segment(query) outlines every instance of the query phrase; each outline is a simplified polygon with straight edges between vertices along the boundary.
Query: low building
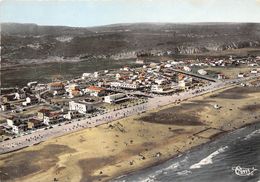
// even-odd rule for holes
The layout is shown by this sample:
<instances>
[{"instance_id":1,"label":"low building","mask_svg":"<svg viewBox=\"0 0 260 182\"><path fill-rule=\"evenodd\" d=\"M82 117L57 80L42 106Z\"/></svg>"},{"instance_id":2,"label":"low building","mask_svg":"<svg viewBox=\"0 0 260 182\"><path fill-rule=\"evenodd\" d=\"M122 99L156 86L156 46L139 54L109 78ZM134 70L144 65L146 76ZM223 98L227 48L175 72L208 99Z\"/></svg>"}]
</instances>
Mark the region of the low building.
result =
<instances>
[{"instance_id":1,"label":"low building","mask_svg":"<svg viewBox=\"0 0 260 182\"><path fill-rule=\"evenodd\" d=\"M26 125L25 121L21 120L20 118L14 117L9 117L11 118L7 118L7 125L11 127L12 128L12 132L16 134L18 134L24 132L27 128L27 123Z\"/></svg>"},{"instance_id":2,"label":"low building","mask_svg":"<svg viewBox=\"0 0 260 182\"><path fill-rule=\"evenodd\" d=\"M54 96L58 95L62 95L65 94L65 89L60 89L62 90L54 90L53 93Z\"/></svg>"},{"instance_id":3,"label":"low building","mask_svg":"<svg viewBox=\"0 0 260 182\"><path fill-rule=\"evenodd\" d=\"M109 95L104 97L104 102L112 104L113 103L115 103L123 100L128 99L125 94L121 93L116 93L118 94Z\"/></svg>"},{"instance_id":4,"label":"low building","mask_svg":"<svg viewBox=\"0 0 260 182\"><path fill-rule=\"evenodd\" d=\"M82 75L82 79L85 79L89 77L92 77L92 73L83 73Z\"/></svg>"},{"instance_id":5,"label":"low building","mask_svg":"<svg viewBox=\"0 0 260 182\"><path fill-rule=\"evenodd\" d=\"M103 96L105 93L105 89L100 87L92 86L88 87L84 90L85 93L89 93L91 97L92 96L98 96L96 97L100 96Z\"/></svg>"},{"instance_id":6,"label":"low building","mask_svg":"<svg viewBox=\"0 0 260 182\"><path fill-rule=\"evenodd\" d=\"M83 114L82 114L77 111L68 111L68 113L64 114L63 117L68 120L75 119L73 118L78 118L83 116Z\"/></svg>"},{"instance_id":7,"label":"low building","mask_svg":"<svg viewBox=\"0 0 260 182\"><path fill-rule=\"evenodd\" d=\"M48 109L40 109L37 113L37 117L38 119L43 121L45 116L52 111Z\"/></svg>"},{"instance_id":8,"label":"low building","mask_svg":"<svg viewBox=\"0 0 260 182\"><path fill-rule=\"evenodd\" d=\"M37 104L39 102L38 98L37 98L33 96L29 96L31 97L26 97L26 101L25 101L21 104L24 105L24 106Z\"/></svg>"},{"instance_id":9,"label":"low building","mask_svg":"<svg viewBox=\"0 0 260 182\"><path fill-rule=\"evenodd\" d=\"M28 123L28 129L35 129L41 127L43 125L43 121L38 119L32 118L30 120L29 118L27 125Z\"/></svg>"},{"instance_id":10,"label":"low building","mask_svg":"<svg viewBox=\"0 0 260 182\"><path fill-rule=\"evenodd\" d=\"M197 72L201 75L206 75L208 73L203 69L199 69Z\"/></svg>"},{"instance_id":11,"label":"low building","mask_svg":"<svg viewBox=\"0 0 260 182\"><path fill-rule=\"evenodd\" d=\"M185 66L183 67L184 71L191 72L191 68L187 66Z\"/></svg>"},{"instance_id":12,"label":"low building","mask_svg":"<svg viewBox=\"0 0 260 182\"><path fill-rule=\"evenodd\" d=\"M11 105L8 103L4 103L2 104L1 105L1 111L7 111L11 109Z\"/></svg>"},{"instance_id":13,"label":"low building","mask_svg":"<svg viewBox=\"0 0 260 182\"><path fill-rule=\"evenodd\" d=\"M112 87L120 88L129 89L135 90L139 88L139 85L135 83L131 83L119 82L111 82L110 85Z\"/></svg>"},{"instance_id":14,"label":"low building","mask_svg":"<svg viewBox=\"0 0 260 182\"><path fill-rule=\"evenodd\" d=\"M225 78L225 75L221 73L219 73L218 75L217 73L217 78L220 80Z\"/></svg>"},{"instance_id":15,"label":"low building","mask_svg":"<svg viewBox=\"0 0 260 182\"><path fill-rule=\"evenodd\" d=\"M50 83L48 86L48 89L51 91L55 91L56 89L56 91L60 90L64 90L64 84L61 82L52 82L54 83Z\"/></svg>"},{"instance_id":16,"label":"low building","mask_svg":"<svg viewBox=\"0 0 260 182\"><path fill-rule=\"evenodd\" d=\"M176 90L172 88L171 85L167 84L165 85L152 85L151 88L151 92L160 94L164 94L171 93L175 91Z\"/></svg>"},{"instance_id":17,"label":"low building","mask_svg":"<svg viewBox=\"0 0 260 182\"><path fill-rule=\"evenodd\" d=\"M79 90L71 90L69 93L69 97L72 98L81 96L84 94Z\"/></svg>"},{"instance_id":18,"label":"low building","mask_svg":"<svg viewBox=\"0 0 260 182\"><path fill-rule=\"evenodd\" d=\"M44 115L43 123L46 125L49 125L59 123L65 120L64 119L64 118L61 112L53 111L49 112Z\"/></svg>"},{"instance_id":19,"label":"low building","mask_svg":"<svg viewBox=\"0 0 260 182\"><path fill-rule=\"evenodd\" d=\"M7 94L9 95L5 95L2 97L2 101L5 103L12 101L16 100L15 99L15 94Z\"/></svg>"},{"instance_id":20,"label":"low building","mask_svg":"<svg viewBox=\"0 0 260 182\"><path fill-rule=\"evenodd\" d=\"M82 100L84 101L80 101L74 102L76 101L70 101L69 104L69 110L76 111L77 111L82 114L85 114L89 112L93 111L98 107L98 103L94 102L89 102Z\"/></svg>"},{"instance_id":21,"label":"low building","mask_svg":"<svg viewBox=\"0 0 260 182\"><path fill-rule=\"evenodd\" d=\"M257 69L252 69L254 70L251 70L252 75L253 74L257 74L258 73Z\"/></svg>"},{"instance_id":22,"label":"low building","mask_svg":"<svg viewBox=\"0 0 260 182\"><path fill-rule=\"evenodd\" d=\"M24 99L26 98L26 93L21 91L19 91L15 93L15 98L13 98L17 100Z\"/></svg>"},{"instance_id":23,"label":"low building","mask_svg":"<svg viewBox=\"0 0 260 182\"><path fill-rule=\"evenodd\" d=\"M32 81L34 82L28 82L27 85L30 89L31 88L35 87L38 83L37 81Z\"/></svg>"},{"instance_id":24,"label":"low building","mask_svg":"<svg viewBox=\"0 0 260 182\"><path fill-rule=\"evenodd\" d=\"M237 77L239 78L243 78L245 76L244 73L239 73Z\"/></svg>"},{"instance_id":25,"label":"low building","mask_svg":"<svg viewBox=\"0 0 260 182\"><path fill-rule=\"evenodd\" d=\"M185 80L180 80L178 83L178 87L183 90L188 89L189 89L192 83L192 82Z\"/></svg>"}]
</instances>

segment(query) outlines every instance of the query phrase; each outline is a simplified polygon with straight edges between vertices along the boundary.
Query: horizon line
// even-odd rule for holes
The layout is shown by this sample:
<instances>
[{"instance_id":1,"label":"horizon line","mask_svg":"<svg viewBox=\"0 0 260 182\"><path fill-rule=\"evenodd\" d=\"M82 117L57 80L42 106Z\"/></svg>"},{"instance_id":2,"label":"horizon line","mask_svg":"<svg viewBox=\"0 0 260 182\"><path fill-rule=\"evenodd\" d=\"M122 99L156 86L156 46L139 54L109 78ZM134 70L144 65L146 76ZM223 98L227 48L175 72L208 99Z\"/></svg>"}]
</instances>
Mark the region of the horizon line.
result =
<instances>
[{"instance_id":1,"label":"horizon line","mask_svg":"<svg viewBox=\"0 0 260 182\"><path fill-rule=\"evenodd\" d=\"M39 26L48 26L59 27L57 26L63 27L80 28L89 28L102 27L119 25L136 24L260 24L260 22L253 22L233 21L208 21L210 22L204 21L206 22L201 21L195 22L197 21L191 22L151 22L143 22L139 21L141 22L130 22L118 23L104 24L89 26L74 26L68 25L50 24L41 24L30 22L0 22L0 24L33 24Z\"/></svg>"}]
</instances>

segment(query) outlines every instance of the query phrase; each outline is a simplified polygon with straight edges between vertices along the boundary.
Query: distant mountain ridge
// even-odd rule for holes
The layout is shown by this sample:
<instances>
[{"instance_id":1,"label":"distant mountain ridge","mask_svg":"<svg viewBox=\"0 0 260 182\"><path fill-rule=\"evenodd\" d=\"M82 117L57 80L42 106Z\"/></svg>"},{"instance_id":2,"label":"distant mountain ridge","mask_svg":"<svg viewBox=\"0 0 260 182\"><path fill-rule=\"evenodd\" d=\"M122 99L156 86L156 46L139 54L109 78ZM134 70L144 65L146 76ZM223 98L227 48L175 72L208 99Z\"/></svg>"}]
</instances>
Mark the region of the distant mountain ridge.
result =
<instances>
[{"instance_id":1,"label":"distant mountain ridge","mask_svg":"<svg viewBox=\"0 0 260 182\"><path fill-rule=\"evenodd\" d=\"M40 26L35 24L1 23L1 40L2 62L6 63L11 62L16 62L27 59L47 59L51 57L73 58L74 57L82 58L95 57L108 57L127 54L156 51L161 52L169 51L173 54L193 54L206 52L255 47L260 48L260 23L201 23L183 24L161 23L136 23L116 24L103 26L82 28L80 27L54 26Z\"/></svg>"}]
</instances>

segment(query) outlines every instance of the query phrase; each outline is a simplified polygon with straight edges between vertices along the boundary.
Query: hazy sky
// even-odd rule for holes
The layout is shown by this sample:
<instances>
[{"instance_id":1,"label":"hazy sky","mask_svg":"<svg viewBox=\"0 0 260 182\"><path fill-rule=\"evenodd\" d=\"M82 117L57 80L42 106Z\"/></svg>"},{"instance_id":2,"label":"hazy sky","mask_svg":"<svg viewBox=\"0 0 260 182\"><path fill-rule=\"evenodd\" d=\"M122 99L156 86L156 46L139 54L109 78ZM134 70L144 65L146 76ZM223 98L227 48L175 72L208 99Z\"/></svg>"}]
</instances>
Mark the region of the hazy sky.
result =
<instances>
[{"instance_id":1,"label":"hazy sky","mask_svg":"<svg viewBox=\"0 0 260 182\"><path fill-rule=\"evenodd\" d=\"M80 26L92 26L119 23L142 22L260 22L260 0L80 0L36 0L32 1L26 0L2 0L0 3L0 22L36 23L42 25L57 25Z\"/></svg>"}]
</instances>

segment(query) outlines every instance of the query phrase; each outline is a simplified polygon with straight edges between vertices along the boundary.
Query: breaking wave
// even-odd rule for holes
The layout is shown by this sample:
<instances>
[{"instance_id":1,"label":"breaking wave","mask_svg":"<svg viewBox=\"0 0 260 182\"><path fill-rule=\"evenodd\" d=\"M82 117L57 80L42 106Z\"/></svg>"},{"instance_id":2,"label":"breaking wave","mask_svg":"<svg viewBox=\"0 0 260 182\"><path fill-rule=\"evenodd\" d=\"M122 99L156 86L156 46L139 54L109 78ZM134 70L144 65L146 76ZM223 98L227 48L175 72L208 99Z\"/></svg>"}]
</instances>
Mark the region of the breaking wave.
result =
<instances>
[{"instance_id":1,"label":"breaking wave","mask_svg":"<svg viewBox=\"0 0 260 182\"><path fill-rule=\"evenodd\" d=\"M243 140L248 140L252 137L258 134L260 134L260 129L259 129L257 130L256 130L246 136Z\"/></svg>"},{"instance_id":2,"label":"breaking wave","mask_svg":"<svg viewBox=\"0 0 260 182\"><path fill-rule=\"evenodd\" d=\"M228 147L229 146L224 146L226 147L222 147L220 148L216 151L210 154L210 155L203 159L198 163L194 164L191 166L190 165L190 169L196 169L200 168L205 165L211 164L213 163L212 159L219 154L225 152Z\"/></svg>"}]
</instances>

